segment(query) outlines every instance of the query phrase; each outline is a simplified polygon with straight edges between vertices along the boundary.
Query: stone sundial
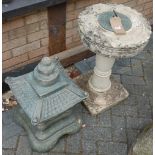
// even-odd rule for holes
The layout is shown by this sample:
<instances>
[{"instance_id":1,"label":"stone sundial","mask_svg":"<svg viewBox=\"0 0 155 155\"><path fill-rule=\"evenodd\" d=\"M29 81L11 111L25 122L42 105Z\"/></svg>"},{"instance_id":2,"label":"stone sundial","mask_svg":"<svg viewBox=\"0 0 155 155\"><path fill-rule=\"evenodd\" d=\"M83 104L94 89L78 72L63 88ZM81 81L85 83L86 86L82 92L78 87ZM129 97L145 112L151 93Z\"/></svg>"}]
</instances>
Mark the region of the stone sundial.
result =
<instances>
[{"instance_id":1,"label":"stone sundial","mask_svg":"<svg viewBox=\"0 0 155 155\"><path fill-rule=\"evenodd\" d=\"M18 77L9 77L5 80L9 85L13 93L17 100L18 104L15 114L16 121L26 130L32 149L38 152L45 152L49 150L54 147L57 142L59 138L66 134L71 134L76 132L80 129L81 125L81 121L80 116L75 116L74 112L74 107L83 100L87 97L87 93L83 91L68 77L58 59L51 59L48 57L44 57L41 61L32 72L26 74Z\"/></svg>"},{"instance_id":2,"label":"stone sundial","mask_svg":"<svg viewBox=\"0 0 155 155\"><path fill-rule=\"evenodd\" d=\"M83 11L80 14L78 18L79 30L82 42L88 49L96 54L96 65L93 72L90 72L77 78L77 82L81 88L89 93L89 97L84 102L86 106L92 115L96 115L102 111L107 109L123 100L128 97L129 94L122 84L115 80L111 76L111 70L116 58L123 58L123 57L127 58L132 57L143 51L144 48L147 44L149 40L151 33L151 28L148 22L142 15L142 14L131 8L123 5L111 4L103 4L99 3L101 4L96 4L88 7ZM122 24L126 32L125 34L121 35L115 34L112 29L110 23L110 19L113 15L114 10L121 19Z\"/></svg>"}]
</instances>

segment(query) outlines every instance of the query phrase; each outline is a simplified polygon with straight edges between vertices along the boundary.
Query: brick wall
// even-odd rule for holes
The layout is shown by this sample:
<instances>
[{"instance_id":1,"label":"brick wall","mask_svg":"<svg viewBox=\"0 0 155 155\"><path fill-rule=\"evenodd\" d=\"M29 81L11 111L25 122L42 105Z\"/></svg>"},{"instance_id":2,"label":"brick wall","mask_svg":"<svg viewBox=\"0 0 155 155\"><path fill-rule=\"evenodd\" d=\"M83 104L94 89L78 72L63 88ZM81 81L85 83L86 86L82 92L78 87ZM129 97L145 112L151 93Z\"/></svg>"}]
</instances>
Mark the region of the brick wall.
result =
<instances>
[{"instance_id":1,"label":"brick wall","mask_svg":"<svg viewBox=\"0 0 155 155\"><path fill-rule=\"evenodd\" d=\"M2 62L3 69L3 73L17 68L36 61L41 59L44 55L48 55L48 21L47 10L43 10L41 11L32 13L32 14L12 20L13 21L3 23L3 33L2 37L3 43L2 42L3 48L3 64ZM81 44L80 39L77 28L77 18L80 12L86 7L93 4L98 3L122 3L126 5L136 9L144 14L152 24L152 0L67 0L66 25L66 50L77 46Z\"/></svg>"},{"instance_id":2,"label":"brick wall","mask_svg":"<svg viewBox=\"0 0 155 155\"><path fill-rule=\"evenodd\" d=\"M47 20L48 22L47 15L47 10L41 10L43 11L36 12L26 16L22 17L3 23L2 32L3 30L2 41L2 47L3 53L2 57L3 61L2 65L3 69L3 72L9 71L27 64L38 60L44 55L48 55L48 25Z\"/></svg>"},{"instance_id":3,"label":"brick wall","mask_svg":"<svg viewBox=\"0 0 155 155\"><path fill-rule=\"evenodd\" d=\"M66 32L66 48L69 49L76 46L81 44L80 41L80 39L77 28L77 20L78 14L88 6L93 4L100 3L114 3L123 4L135 9L143 14L150 22L152 25L152 20L153 14L152 16L153 4L153 0L68 0L67 11L67 15Z\"/></svg>"}]
</instances>

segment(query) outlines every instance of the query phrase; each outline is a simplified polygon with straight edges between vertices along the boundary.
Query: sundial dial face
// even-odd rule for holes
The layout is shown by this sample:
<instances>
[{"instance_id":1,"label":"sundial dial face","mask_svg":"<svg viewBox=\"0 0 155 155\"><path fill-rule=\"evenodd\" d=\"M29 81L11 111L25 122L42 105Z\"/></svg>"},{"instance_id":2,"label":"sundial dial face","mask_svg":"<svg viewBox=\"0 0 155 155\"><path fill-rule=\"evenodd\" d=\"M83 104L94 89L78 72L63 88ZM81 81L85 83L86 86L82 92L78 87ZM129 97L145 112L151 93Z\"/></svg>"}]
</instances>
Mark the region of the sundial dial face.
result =
<instances>
[{"instance_id":1,"label":"sundial dial face","mask_svg":"<svg viewBox=\"0 0 155 155\"><path fill-rule=\"evenodd\" d=\"M110 11L102 13L97 16L98 20L99 23L101 27L109 31L110 31L114 32L110 24L110 17L111 19L114 15L114 12ZM126 31L127 31L132 27L132 23L130 19L130 18L125 15L118 12L116 12L119 18L120 16L121 20L123 26L125 30Z\"/></svg>"}]
</instances>

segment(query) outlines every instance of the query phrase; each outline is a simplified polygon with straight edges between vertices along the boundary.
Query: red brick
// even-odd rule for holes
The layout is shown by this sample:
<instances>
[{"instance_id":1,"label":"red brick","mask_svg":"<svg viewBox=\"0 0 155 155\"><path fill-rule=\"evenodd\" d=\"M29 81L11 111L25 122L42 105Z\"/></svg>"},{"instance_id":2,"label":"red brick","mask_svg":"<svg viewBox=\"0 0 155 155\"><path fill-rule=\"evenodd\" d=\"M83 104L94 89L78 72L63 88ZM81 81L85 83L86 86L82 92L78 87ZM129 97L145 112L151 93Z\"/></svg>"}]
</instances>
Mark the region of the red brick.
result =
<instances>
[{"instance_id":1,"label":"red brick","mask_svg":"<svg viewBox=\"0 0 155 155\"><path fill-rule=\"evenodd\" d=\"M49 47L41 47L40 49L34 50L28 53L30 59L43 55L48 54L49 53L48 48Z\"/></svg>"},{"instance_id":2,"label":"red brick","mask_svg":"<svg viewBox=\"0 0 155 155\"><path fill-rule=\"evenodd\" d=\"M138 6L139 4L143 4L144 2L144 0L138 0L137 2Z\"/></svg>"},{"instance_id":3,"label":"red brick","mask_svg":"<svg viewBox=\"0 0 155 155\"><path fill-rule=\"evenodd\" d=\"M143 3L142 5L139 5L133 8L137 10L137 11L142 13L144 9Z\"/></svg>"},{"instance_id":4,"label":"red brick","mask_svg":"<svg viewBox=\"0 0 155 155\"><path fill-rule=\"evenodd\" d=\"M67 38L73 36L73 35L77 35L78 33L78 29L76 28L72 28L74 29L70 29L66 31L66 36Z\"/></svg>"},{"instance_id":5,"label":"red brick","mask_svg":"<svg viewBox=\"0 0 155 155\"><path fill-rule=\"evenodd\" d=\"M16 57L14 57L5 61L3 61L2 66L3 69L5 69L13 66L28 60L28 57L27 52L26 54Z\"/></svg>"},{"instance_id":6,"label":"red brick","mask_svg":"<svg viewBox=\"0 0 155 155\"><path fill-rule=\"evenodd\" d=\"M39 16L39 20L43 20L48 19L47 9L40 11Z\"/></svg>"},{"instance_id":7,"label":"red brick","mask_svg":"<svg viewBox=\"0 0 155 155\"><path fill-rule=\"evenodd\" d=\"M73 40L72 41L72 37L68 37L70 38L66 38L66 45L69 44L71 44Z\"/></svg>"},{"instance_id":8,"label":"red brick","mask_svg":"<svg viewBox=\"0 0 155 155\"><path fill-rule=\"evenodd\" d=\"M66 21L70 21L76 19L77 15L76 17L76 12L74 11L70 11L72 12L67 13L66 17Z\"/></svg>"},{"instance_id":9,"label":"red brick","mask_svg":"<svg viewBox=\"0 0 155 155\"><path fill-rule=\"evenodd\" d=\"M109 2L114 3L118 3L116 4L125 3L129 1L130 0L112 0Z\"/></svg>"},{"instance_id":10,"label":"red brick","mask_svg":"<svg viewBox=\"0 0 155 155\"><path fill-rule=\"evenodd\" d=\"M47 20L43 20L41 21L40 22L40 28L41 30L48 29L48 21Z\"/></svg>"},{"instance_id":11,"label":"red brick","mask_svg":"<svg viewBox=\"0 0 155 155\"><path fill-rule=\"evenodd\" d=\"M13 56L18 56L30 51L40 48L40 41L37 41L30 43L20 47L16 48L12 50Z\"/></svg>"},{"instance_id":12,"label":"red brick","mask_svg":"<svg viewBox=\"0 0 155 155\"><path fill-rule=\"evenodd\" d=\"M11 58L12 57L10 49L9 51L3 52L2 57L3 62L4 61Z\"/></svg>"},{"instance_id":13,"label":"red brick","mask_svg":"<svg viewBox=\"0 0 155 155\"><path fill-rule=\"evenodd\" d=\"M27 36L28 40L28 42L32 42L36 40L38 40L42 38L48 37L48 30L42 30L31 34Z\"/></svg>"},{"instance_id":14,"label":"red brick","mask_svg":"<svg viewBox=\"0 0 155 155\"><path fill-rule=\"evenodd\" d=\"M77 19L75 20L73 20L73 27L77 27L78 26L78 22Z\"/></svg>"},{"instance_id":15,"label":"red brick","mask_svg":"<svg viewBox=\"0 0 155 155\"><path fill-rule=\"evenodd\" d=\"M130 1L126 3L123 4L127 6L128 6L132 8L136 7L137 5L137 4L135 0L131 0L133 1Z\"/></svg>"},{"instance_id":16,"label":"red brick","mask_svg":"<svg viewBox=\"0 0 155 155\"><path fill-rule=\"evenodd\" d=\"M46 19L48 19L47 10L42 10L38 12L36 12L30 15L25 17L26 24L30 24Z\"/></svg>"},{"instance_id":17,"label":"red brick","mask_svg":"<svg viewBox=\"0 0 155 155\"><path fill-rule=\"evenodd\" d=\"M66 29L70 29L73 28L73 23L74 22L70 21L66 23Z\"/></svg>"},{"instance_id":18,"label":"red brick","mask_svg":"<svg viewBox=\"0 0 155 155\"><path fill-rule=\"evenodd\" d=\"M90 3L92 4L96 4L101 2L101 0L91 0ZM104 1L105 1L106 0L104 0Z\"/></svg>"},{"instance_id":19,"label":"red brick","mask_svg":"<svg viewBox=\"0 0 155 155\"><path fill-rule=\"evenodd\" d=\"M152 10L153 9L144 9L144 15L146 16L153 13Z\"/></svg>"},{"instance_id":20,"label":"red brick","mask_svg":"<svg viewBox=\"0 0 155 155\"><path fill-rule=\"evenodd\" d=\"M67 3L66 11L69 12L70 11L74 11L75 9L75 3L71 2L72 3Z\"/></svg>"},{"instance_id":21,"label":"red brick","mask_svg":"<svg viewBox=\"0 0 155 155\"><path fill-rule=\"evenodd\" d=\"M10 40L18 38L26 35L26 31L25 27L20 27L22 28L19 28L9 31L9 38Z\"/></svg>"},{"instance_id":22,"label":"red brick","mask_svg":"<svg viewBox=\"0 0 155 155\"><path fill-rule=\"evenodd\" d=\"M26 25L26 28L27 34L31 34L31 33L39 31L39 22L35 22L37 23L34 23Z\"/></svg>"},{"instance_id":23,"label":"red brick","mask_svg":"<svg viewBox=\"0 0 155 155\"><path fill-rule=\"evenodd\" d=\"M144 10L147 9L151 8L152 10L153 6L153 1L149 2L144 4Z\"/></svg>"},{"instance_id":24,"label":"red brick","mask_svg":"<svg viewBox=\"0 0 155 155\"><path fill-rule=\"evenodd\" d=\"M8 41L8 42L3 43L3 51L5 51L18 47L26 44L26 37L23 37L16 39Z\"/></svg>"},{"instance_id":25,"label":"red brick","mask_svg":"<svg viewBox=\"0 0 155 155\"><path fill-rule=\"evenodd\" d=\"M8 41L9 40L8 33L9 32L4 32L2 35L2 41L3 43Z\"/></svg>"},{"instance_id":26,"label":"red brick","mask_svg":"<svg viewBox=\"0 0 155 155\"><path fill-rule=\"evenodd\" d=\"M29 60L28 63L32 63L42 59L45 55L40 55L42 56L39 56Z\"/></svg>"},{"instance_id":27,"label":"red brick","mask_svg":"<svg viewBox=\"0 0 155 155\"><path fill-rule=\"evenodd\" d=\"M76 9L77 9L86 7L90 5L90 1L88 0L80 0L76 1L76 7L75 5Z\"/></svg>"},{"instance_id":28,"label":"red brick","mask_svg":"<svg viewBox=\"0 0 155 155\"><path fill-rule=\"evenodd\" d=\"M37 13L33 14L30 15L25 17L26 24L31 24L39 21L39 17Z\"/></svg>"},{"instance_id":29,"label":"red brick","mask_svg":"<svg viewBox=\"0 0 155 155\"><path fill-rule=\"evenodd\" d=\"M66 47L68 49L78 46L82 44L79 40L78 42L72 42L71 44L67 44Z\"/></svg>"},{"instance_id":30,"label":"red brick","mask_svg":"<svg viewBox=\"0 0 155 155\"><path fill-rule=\"evenodd\" d=\"M73 42L76 42L81 40L80 37L80 35L74 35L73 38Z\"/></svg>"},{"instance_id":31,"label":"red brick","mask_svg":"<svg viewBox=\"0 0 155 155\"><path fill-rule=\"evenodd\" d=\"M41 39L41 46L48 46L49 40L49 38L45 38Z\"/></svg>"},{"instance_id":32,"label":"red brick","mask_svg":"<svg viewBox=\"0 0 155 155\"><path fill-rule=\"evenodd\" d=\"M4 32L18 28L24 26L24 19L23 18L20 18L10 21L4 23L2 29L3 33Z\"/></svg>"}]
</instances>

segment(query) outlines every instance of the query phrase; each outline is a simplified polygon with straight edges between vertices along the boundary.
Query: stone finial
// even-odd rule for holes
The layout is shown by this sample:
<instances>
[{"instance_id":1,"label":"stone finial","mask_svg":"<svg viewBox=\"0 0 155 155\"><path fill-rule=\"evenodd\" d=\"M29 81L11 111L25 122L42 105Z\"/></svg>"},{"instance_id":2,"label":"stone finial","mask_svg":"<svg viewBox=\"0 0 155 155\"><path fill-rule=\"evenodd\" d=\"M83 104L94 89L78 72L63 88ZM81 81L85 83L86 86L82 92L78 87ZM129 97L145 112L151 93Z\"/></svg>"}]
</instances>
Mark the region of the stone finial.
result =
<instances>
[{"instance_id":1,"label":"stone finial","mask_svg":"<svg viewBox=\"0 0 155 155\"><path fill-rule=\"evenodd\" d=\"M35 69L34 68L33 75L34 79L41 85L46 86L53 84L57 79L59 75L59 71L57 70L56 69L56 64L55 62L51 62L53 61L48 57L44 57Z\"/></svg>"}]
</instances>

